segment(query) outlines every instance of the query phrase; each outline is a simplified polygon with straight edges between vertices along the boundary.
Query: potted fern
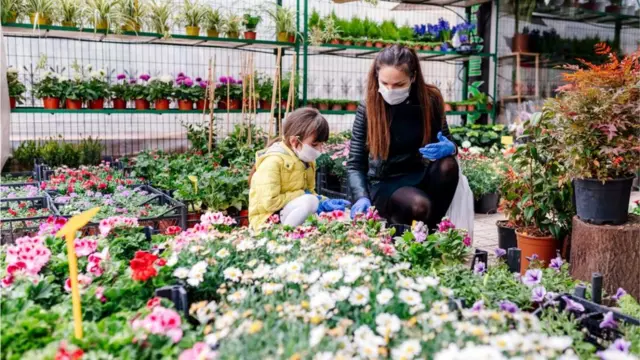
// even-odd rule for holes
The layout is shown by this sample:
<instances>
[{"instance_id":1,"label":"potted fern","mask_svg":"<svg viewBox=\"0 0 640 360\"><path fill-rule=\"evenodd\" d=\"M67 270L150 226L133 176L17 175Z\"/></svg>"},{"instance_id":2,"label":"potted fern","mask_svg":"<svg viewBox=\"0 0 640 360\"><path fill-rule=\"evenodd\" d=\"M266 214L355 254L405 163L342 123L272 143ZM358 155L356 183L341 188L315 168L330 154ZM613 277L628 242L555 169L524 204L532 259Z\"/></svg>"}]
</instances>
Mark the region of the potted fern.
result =
<instances>
[{"instance_id":1,"label":"potted fern","mask_svg":"<svg viewBox=\"0 0 640 360\"><path fill-rule=\"evenodd\" d=\"M52 0L28 0L25 4L25 11L30 17L31 24L44 25L51 25L54 19L56 12L56 3Z\"/></svg>"},{"instance_id":2,"label":"potted fern","mask_svg":"<svg viewBox=\"0 0 640 360\"><path fill-rule=\"evenodd\" d=\"M248 40L255 40L257 36L256 31L257 26L261 21L261 16L253 16L249 13L245 13L243 19L243 24L245 28L244 38Z\"/></svg>"},{"instance_id":3,"label":"potted fern","mask_svg":"<svg viewBox=\"0 0 640 360\"><path fill-rule=\"evenodd\" d=\"M215 38L219 37L219 35L222 25L222 17L220 11L216 9L209 8L205 10L204 23L207 29L207 36Z\"/></svg>"},{"instance_id":4,"label":"potted fern","mask_svg":"<svg viewBox=\"0 0 640 360\"><path fill-rule=\"evenodd\" d=\"M81 7L79 2L75 0L60 0L58 9L59 13L59 17L61 21L62 26L67 27L74 28L81 24Z\"/></svg>"},{"instance_id":5,"label":"potted fern","mask_svg":"<svg viewBox=\"0 0 640 360\"><path fill-rule=\"evenodd\" d=\"M121 26L125 24L127 17L124 10L123 3L120 1L106 0L85 0L82 10L82 15L94 26L95 30L106 31L113 29L120 32Z\"/></svg>"},{"instance_id":6,"label":"potted fern","mask_svg":"<svg viewBox=\"0 0 640 360\"><path fill-rule=\"evenodd\" d=\"M179 16L180 22L186 26L186 34L189 36L199 36L200 32L200 25L204 22L206 13L205 7L196 0L184 0L181 13Z\"/></svg>"},{"instance_id":7,"label":"potted fern","mask_svg":"<svg viewBox=\"0 0 640 360\"><path fill-rule=\"evenodd\" d=\"M222 27L226 37L235 39L239 38L239 36L242 26L243 18L235 14L229 13L223 20Z\"/></svg>"}]
</instances>

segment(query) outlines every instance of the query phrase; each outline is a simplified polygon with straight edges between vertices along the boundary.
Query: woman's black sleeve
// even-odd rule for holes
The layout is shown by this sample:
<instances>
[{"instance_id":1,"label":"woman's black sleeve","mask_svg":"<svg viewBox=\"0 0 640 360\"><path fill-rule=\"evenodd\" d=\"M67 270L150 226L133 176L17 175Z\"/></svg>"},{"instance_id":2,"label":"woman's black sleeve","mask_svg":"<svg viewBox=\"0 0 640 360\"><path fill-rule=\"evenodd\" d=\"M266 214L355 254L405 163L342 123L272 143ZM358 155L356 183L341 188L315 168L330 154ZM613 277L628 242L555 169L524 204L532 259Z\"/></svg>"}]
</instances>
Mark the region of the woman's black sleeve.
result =
<instances>
[{"instance_id":1,"label":"woman's black sleeve","mask_svg":"<svg viewBox=\"0 0 640 360\"><path fill-rule=\"evenodd\" d=\"M369 198L368 183L367 177L368 169L368 160L369 154L367 144L367 126L366 109L363 102L358 107L352 130L352 136L349 157L347 164L347 169L348 181L351 191L353 201L356 201L361 198L365 197Z\"/></svg>"}]
</instances>

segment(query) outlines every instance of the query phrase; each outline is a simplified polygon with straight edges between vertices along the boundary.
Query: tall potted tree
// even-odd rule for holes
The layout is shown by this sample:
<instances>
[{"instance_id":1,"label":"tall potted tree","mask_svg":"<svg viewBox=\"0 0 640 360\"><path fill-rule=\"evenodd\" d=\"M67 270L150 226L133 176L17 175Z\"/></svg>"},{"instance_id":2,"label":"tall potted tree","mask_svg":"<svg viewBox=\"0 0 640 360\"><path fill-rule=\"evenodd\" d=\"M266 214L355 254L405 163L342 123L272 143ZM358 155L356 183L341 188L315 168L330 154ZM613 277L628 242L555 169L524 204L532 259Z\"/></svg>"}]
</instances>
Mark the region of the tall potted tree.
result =
<instances>
[{"instance_id":1,"label":"tall potted tree","mask_svg":"<svg viewBox=\"0 0 640 360\"><path fill-rule=\"evenodd\" d=\"M601 43L595 46L596 54L608 56L608 61L599 66L580 59L584 67L564 65L572 72L564 73L563 77L567 84L557 89L560 95L544 104L546 113L556 119L550 131L556 140L556 150L569 171L569 175L574 178L577 215L581 220L597 224L623 224L627 221L630 193L635 171L640 168L640 146L638 134L640 134L639 108L640 100L640 51L619 59L607 44Z\"/></svg>"}]
</instances>

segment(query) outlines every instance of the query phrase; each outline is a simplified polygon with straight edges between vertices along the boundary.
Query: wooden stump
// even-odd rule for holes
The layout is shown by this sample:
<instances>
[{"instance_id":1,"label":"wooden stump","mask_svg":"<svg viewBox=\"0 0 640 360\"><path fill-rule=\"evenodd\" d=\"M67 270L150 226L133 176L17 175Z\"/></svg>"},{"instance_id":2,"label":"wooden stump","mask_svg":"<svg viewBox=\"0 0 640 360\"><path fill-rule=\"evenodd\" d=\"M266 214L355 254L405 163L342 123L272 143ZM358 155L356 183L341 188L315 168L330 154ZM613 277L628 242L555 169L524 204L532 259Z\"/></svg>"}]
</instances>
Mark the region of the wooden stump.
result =
<instances>
[{"instance_id":1,"label":"wooden stump","mask_svg":"<svg viewBox=\"0 0 640 360\"><path fill-rule=\"evenodd\" d=\"M636 298L640 298L640 216L629 215L629 223L620 226L598 225L593 225L585 222L574 216L571 240L571 273L573 277L586 281L590 281L593 272L600 272L604 278L604 289L610 294L615 294L617 288L621 287Z\"/></svg>"}]
</instances>

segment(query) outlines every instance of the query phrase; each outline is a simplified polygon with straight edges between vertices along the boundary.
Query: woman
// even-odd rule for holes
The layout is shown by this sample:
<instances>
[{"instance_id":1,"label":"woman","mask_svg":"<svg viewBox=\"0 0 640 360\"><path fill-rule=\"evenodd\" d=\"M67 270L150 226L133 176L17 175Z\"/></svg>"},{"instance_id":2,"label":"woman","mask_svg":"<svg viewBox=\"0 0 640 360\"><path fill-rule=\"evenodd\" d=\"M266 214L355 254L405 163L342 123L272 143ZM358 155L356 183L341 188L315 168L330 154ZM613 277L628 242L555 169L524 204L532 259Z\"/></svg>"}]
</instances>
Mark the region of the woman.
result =
<instances>
[{"instance_id":1,"label":"woman","mask_svg":"<svg viewBox=\"0 0 640 360\"><path fill-rule=\"evenodd\" d=\"M392 223L410 225L414 220L423 222L433 230L445 214L454 196L459 176L458 167L455 157L458 148L449 140L450 134L445 118L443 99L437 87L425 84L418 57L414 50L395 45L378 54L369 72L366 99L359 106L353 126L350 154L347 167L349 183L355 203L351 210L352 216L365 211L373 204L380 214Z\"/></svg>"}]
</instances>

